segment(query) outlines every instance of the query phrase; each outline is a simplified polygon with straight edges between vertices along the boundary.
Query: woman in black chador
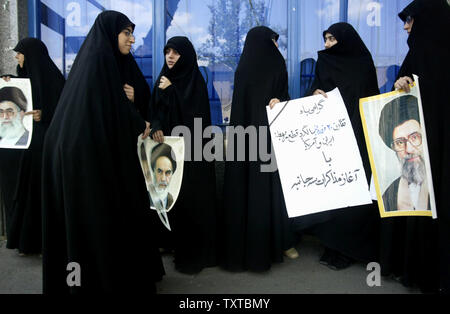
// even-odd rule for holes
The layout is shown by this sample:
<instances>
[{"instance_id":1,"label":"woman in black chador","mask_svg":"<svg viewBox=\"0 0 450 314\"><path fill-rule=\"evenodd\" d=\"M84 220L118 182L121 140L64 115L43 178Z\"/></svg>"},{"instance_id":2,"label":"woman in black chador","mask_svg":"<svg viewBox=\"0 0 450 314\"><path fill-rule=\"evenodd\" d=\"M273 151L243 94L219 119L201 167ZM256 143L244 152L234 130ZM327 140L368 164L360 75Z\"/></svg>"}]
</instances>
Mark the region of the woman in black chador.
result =
<instances>
[{"instance_id":1,"label":"woman in black chador","mask_svg":"<svg viewBox=\"0 0 450 314\"><path fill-rule=\"evenodd\" d=\"M367 180L371 180L371 170L362 125L359 107L359 99L379 94L376 71L371 54L354 28L349 23L338 23L329 27L323 34L326 49L318 52L315 79L310 91L315 95L322 94L326 98L326 93L338 87L342 96L352 124L362 159ZM380 218L376 203L368 205L360 206L312 215L296 219L297 229L317 236L326 248L320 262L335 270L349 267L353 260L368 262L378 261L379 228Z\"/></svg>"},{"instance_id":2,"label":"woman in black chador","mask_svg":"<svg viewBox=\"0 0 450 314\"><path fill-rule=\"evenodd\" d=\"M31 82L33 102L33 111L25 114L33 114L33 124L32 141L28 150L21 151L20 162L18 171L17 184L13 195L14 199L7 235L7 249L18 249L20 254L40 254L42 250L42 225L41 202L41 182L42 150L45 134L53 117L59 98L64 86L65 79L49 56L47 48L43 42L34 38L25 38L19 42L14 49L17 53L16 57L18 61L17 72L19 78L29 78Z\"/></svg>"},{"instance_id":3,"label":"woman in black chador","mask_svg":"<svg viewBox=\"0 0 450 314\"><path fill-rule=\"evenodd\" d=\"M201 160L193 160L197 154L194 150L194 141L203 141L194 137L194 118L201 123L201 135L205 128L211 125L210 105L206 85L197 65L197 55L191 42L185 37L174 37L169 40L164 48L165 64L155 84L151 105L152 138L162 144L165 136L170 136L174 128L178 126L184 126L188 128L192 137L190 142L186 141L186 149L191 151L191 161L185 161L183 180L179 196L173 208L169 214L169 219L173 232L169 233L159 224L159 244L161 248L173 248L175 252L175 266L178 271L190 274L199 272L206 267L216 266L216 187L214 162L206 162L203 155ZM204 139L203 145L198 147L202 149L206 143Z\"/></svg>"},{"instance_id":4,"label":"woman in black chador","mask_svg":"<svg viewBox=\"0 0 450 314\"><path fill-rule=\"evenodd\" d=\"M448 193L450 184L450 151L449 147L450 137L450 129L445 107L448 105L448 93L445 87L450 86L450 49L443 36L450 28L450 4L445 0L415 0L398 15L405 24L404 28L409 34L408 43L409 51L401 67L398 80L395 84L396 89L410 90L408 84L413 82L413 74L418 75L421 94L429 152L431 164L438 219L434 220L427 217L402 217L383 219L382 226L381 267L383 275L394 275L406 286L419 286L423 292L436 292L440 289L442 293L450 294L450 206Z\"/></svg>"},{"instance_id":5,"label":"woman in black chador","mask_svg":"<svg viewBox=\"0 0 450 314\"><path fill-rule=\"evenodd\" d=\"M288 88L288 76L285 61L277 47L278 34L266 27L256 27L249 31L235 76L231 118L231 127L255 127L258 131L261 126L267 128L257 132L259 138L246 139L246 147L237 147L229 136L224 188L224 211L221 218L222 251L221 266L230 271L268 271L273 262L283 262L283 253L289 249L292 257L298 253L293 248L293 238L284 200L278 171L264 172L271 162L264 162L259 155L255 162L249 159L249 147L255 142L267 147L261 149L270 154L271 144L266 107L289 99ZM245 149L245 161L239 161L237 157L239 149ZM260 138L265 139L265 143L260 143Z\"/></svg>"},{"instance_id":6,"label":"woman in black chador","mask_svg":"<svg viewBox=\"0 0 450 314\"><path fill-rule=\"evenodd\" d=\"M139 163L137 152L137 139L142 133L144 138L150 133L150 124L142 119L125 88L125 84L132 86L125 76L131 61L130 49L134 40L134 24L123 14L112 11L105 11L98 16L75 60L44 143L43 171L43 271L44 293L155 293L154 281L160 279L163 272L161 259L155 245L151 227L149 205L145 182ZM68 272L72 275L73 284L70 288L67 283ZM79 265L81 286L77 285L77 265ZM70 262L71 266L70 271L66 270Z\"/></svg>"}]
</instances>

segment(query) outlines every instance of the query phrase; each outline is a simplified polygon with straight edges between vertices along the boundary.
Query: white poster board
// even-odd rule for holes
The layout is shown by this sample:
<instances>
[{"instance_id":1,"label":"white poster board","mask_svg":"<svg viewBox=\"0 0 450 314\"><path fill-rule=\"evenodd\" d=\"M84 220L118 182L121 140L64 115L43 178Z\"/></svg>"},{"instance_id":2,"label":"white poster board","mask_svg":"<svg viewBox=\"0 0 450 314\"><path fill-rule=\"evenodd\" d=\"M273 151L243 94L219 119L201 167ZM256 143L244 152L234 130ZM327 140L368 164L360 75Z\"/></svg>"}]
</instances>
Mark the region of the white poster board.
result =
<instances>
[{"instance_id":1,"label":"white poster board","mask_svg":"<svg viewBox=\"0 0 450 314\"><path fill-rule=\"evenodd\" d=\"M33 110L33 105L31 84L29 79L12 79L7 82L0 78L0 148L15 149L28 149L31 142L33 129L33 115L25 115L25 113Z\"/></svg>"},{"instance_id":2,"label":"white poster board","mask_svg":"<svg viewBox=\"0 0 450 314\"><path fill-rule=\"evenodd\" d=\"M327 93L328 98L319 95L277 104L273 110L267 109L273 146L277 160L279 172L288 213L291 218L327 211L372 203L370 192L356 140L350 120L343 100L338 89Z\"/></svg>"}]
</instances>

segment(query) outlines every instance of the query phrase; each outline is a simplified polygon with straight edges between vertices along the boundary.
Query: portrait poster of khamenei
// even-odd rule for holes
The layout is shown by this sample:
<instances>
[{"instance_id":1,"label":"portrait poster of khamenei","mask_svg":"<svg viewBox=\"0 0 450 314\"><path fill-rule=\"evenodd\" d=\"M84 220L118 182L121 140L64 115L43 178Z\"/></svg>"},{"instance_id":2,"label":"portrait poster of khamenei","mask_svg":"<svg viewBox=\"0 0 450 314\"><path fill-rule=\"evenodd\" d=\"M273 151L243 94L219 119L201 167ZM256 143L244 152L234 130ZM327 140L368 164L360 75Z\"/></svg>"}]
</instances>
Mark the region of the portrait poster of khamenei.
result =
<instances>
[{"instance_id":1,"label":"portrait poster of khamenei","mask_svg":"<svg viewBox=\"0 0 450 314\"><path fill-rule=\"evenodd\" d=\"M360 100L360 109L375 185L380 212L382 218L401 216L425 216L437 218L432 176L425 125L424 120L418 77L414 76L415 81L409 93L398 91L367 98Z\"/></svg>"},{"instance_id":2,"label":"portrait poster of khamenei","mask_svg":"<svg viewBox=\"0 0 450 314\"><path fill-rule=\"evenodd\" d=\"M25 114L33 110L31 84L29 79L12 79L6 83L4 80L0 80L0 148L11 149L27 149L31 143L33 126L33 120L32 115Z\"/></svg>"},{"instance_id":3,"label":"portrait poster of khamenei","mask_svg":"<svg viewBox=\"0 0 450 314\"><path fill-rule=\"evenodd\" d=\"M139 136L138 145L138 153L141 165L144 175L150 200L150 209L156 211L161 221L168 230L171 230L168 214L171 210L176 202L180 191L183 177L185 149L184 139L180 137L165 137L164 143L158 143L149 138L142 140Z\"/></svg>"}]
</instances>

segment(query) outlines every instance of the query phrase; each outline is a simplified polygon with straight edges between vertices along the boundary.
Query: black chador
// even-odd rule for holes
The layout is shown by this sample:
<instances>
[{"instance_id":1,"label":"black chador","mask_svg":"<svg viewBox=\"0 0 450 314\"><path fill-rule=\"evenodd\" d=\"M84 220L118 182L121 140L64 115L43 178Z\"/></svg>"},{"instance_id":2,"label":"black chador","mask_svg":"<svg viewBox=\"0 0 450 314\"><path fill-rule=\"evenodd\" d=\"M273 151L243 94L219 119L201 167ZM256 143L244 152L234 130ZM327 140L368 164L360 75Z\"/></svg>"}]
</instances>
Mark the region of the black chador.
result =
<instances>
[{"instance_id":1,"label":"black chador","mask_svg":"<svg viewBox=\"0 0 450 314\"><path fill-rule=\"evenodd\" d=\"M211 125L211 119L210 106L206 84L199 70L197 62L197 55L191 42L185 37L174 37L169 39L164 49L164 55L171 49L177 52L181 56L171 68L165 63L155 84L152 97L151 111L152 134L162 130L164 136L171 136L173 129L178 126L186 126L192 135L190 143L186 137L186 149L191 151L190 161L185 161L183 179L179 196L173 208L169 214L169 219L172 229L171 233L167 232L159 222L159 245L163 248L172 248L175 252L175 266L178 271L191 274L200 272L203 268L217 265L216 252L216 240L217 232L215 167L213 162L207 162L202 155L201 161L193 158L199 154L195 150L194 141L200 141L202 150L206 144L206 139L194 139L194 119L197 119L202 135L204 129ZM170 81L171 85L164 89L159 87L163 77Z\"/></svg>"},{"instance_id":2,"label":"black chador","mask_svg":"<svg viewBox=\"0 0 450 314\"><path fill-rule=\"evenodd\" d=\"M402 217L383 219L382 224L381 269L384 275L393 275L400 278L401 282L407 286L419 286L423 292L437 292L440 288L443 293L450 293L450 206L448 194L450 183L450 151L449 147L450 129L445 109L448 103L448 93L445 86L450 86L450 78L449 47L442 38L442 34L450 29L450 6L446 0L415 0L399 14L400 19L404 22L413 20L411 32L408 39L409 51L400 70L399 77L418 75L422 100L432 172L438 219L434 221L428 217Z\"/></svg>"},{"instance_id":3,"label":"black chador","mask_svg":"<svg viewBox=\"0 0 450 314\"><path fill-rule=\"evenodd\" d=\"M163 272L161 259L154 243L155 238L151 228L149 204L144 177L139 165L137 150L137 139L146 129L146 124L124 91L124 83L132 84L123 79L132 55L120 52L117 38L128 32L126 28L134 30L134 24L123 14L112 11L105 11L98 16L75 60L44 143L43 162L43 271L44 293L139 293L146 294L155 292L154 281L161 278ZM67 282L69 262L79 264L81 286L77 286L77 278L73 277L73 286L69 287Z\"/></svg>"},{"instance_id":4,"label":"black chador","mask_svg":"<svg viewBox=\"0 0 450 314\"><path fill-rule=\"evenodd\" d=\"M24 55L24 62L23 67L17 66L18 78L30 78L32 90L33 110L40 111L40 119L33 121L32 141L28 150L21 151L19 168L17 174L17 184L13 193L14 200L7 233L7 249L18 249L21 254L37 254L42 252L42 225L41 202L41 183L42 149L45 135L54 114L59 98L64 86L65 80L63 76L51 59L44 43L38 39L32 38L25 38L18 43L14 50Z\"/></svg>"},{"instance_id":5,"label":"black chador","mask_svg":"<svg viewBox=\"0 0 450 314\"><path fill-rule=\"evenodd\" d=\"M228 151L231 158L231 151L235 152L233 160L227 160L225 171L224 194L224 210L220 218L221 226L220 230L222 245L221 266L230 271L267 271L274 262L283 262L283 252L293 247L293 238L284 200L278 171L274 172L265 172L260 168L265 165L269 168L270 161L266 162L259 155L256 161L250 160L249 155L250 140L261 144L259 138L265 135L265 151L270 154L271 150L271 142L266 107L272 99L276 98L282 101L289 100L288 87L288 76L285 61L274 42L278 39L278 34L266 27L256 27L249 31L235 76L231 116L231 127L241 126L245 128L252 126L259 130L259 126L266 127L265 134L258 133L258 138L246 139L246 161L238 161L237 157L239 146L230 144L232 139L228 138Z\"/></svg>"},{"instance_id":6,"label":"black chador","mask_svg":"<svg viewBox=\"0 0 450 314\"><path fill-rule=\"evenodd\" d=\"M132 101L135 105L137 110L140 114L143 119L147 119L148 115L148 105L151 99L151 93L150 88L145 78L138 65L133 57L126 57L122 65L123 67L121 71L123 75L121 76L122 84L124 85L126 84L130 86L134 89L134 98Z\"/></svg>"},{"instance_id":7,"label":"black chador","mask_svg":"<svg viewBox=\"0 0 450 314\"><path fill-rule=\"evenodd\" d=\"M349 115L362 159L367 180L371 179L370 165L362 125L359 107L359 99L379 94L376 71L371 54L354 28L349 23L336 23L323 32L324 40L328 33L336 38L337 43L329 48L319 51L315 79L311 88L311 94L318 89L328 92L338 87ZM325 252L321 259L321 263L325 264L334 270L348 267L353 259L366 262L372 262L378 260L378 247L380 215L376 203L302 217L296 219L298 229L304 229L306 233L311 233L317 236L326 248Z\"/></svg>"}]
</instances>

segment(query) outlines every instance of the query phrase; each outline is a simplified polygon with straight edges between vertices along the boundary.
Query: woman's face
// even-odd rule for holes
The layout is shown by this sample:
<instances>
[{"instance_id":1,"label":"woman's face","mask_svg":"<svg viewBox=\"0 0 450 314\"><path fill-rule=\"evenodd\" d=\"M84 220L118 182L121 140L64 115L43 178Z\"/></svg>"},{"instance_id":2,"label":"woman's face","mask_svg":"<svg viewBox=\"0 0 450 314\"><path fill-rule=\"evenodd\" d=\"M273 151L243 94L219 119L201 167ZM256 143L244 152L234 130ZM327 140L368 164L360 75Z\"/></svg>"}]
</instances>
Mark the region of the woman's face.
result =
<instances>
[{"instance_id":1,"label":"woman's face","mask_svg":"<svg viewBox=\"0 0 450 314\"><path fill-rule=\"evenodd\" d=\"M25 58L23 54L19 52L18 51L15 57L17 60L20 67L21 68L23 68L25 60Z\"/></svg>"},{"instance_id":2,"label":"woman's face","mask_svg":"<svg viewBox=\"0 0 450 314\"><path fill-rule=\"evenodd\" d=\"M404 30L406 30L409 36L410 32L411 33L414 22L414 18L409 16L406 19L404 26Z\"/></svg>"},{"instance_id":3,"label":"woman's face","mask_svg":"<svg viewBox=\"0 0 450 314\"><path fill-rule=\"evenodd\" d=\"M325 48L328 49L332 47L338 43L338 42L335 37L331 34L330 33L326 33L324 38L325 44Z\"/></svg>"},{"instance_id":4,"label":"woman's face","mask_svg":"<svg viewBox=\"0 0 450 314\"><path fill-rule=\"evenodd\" d=\"M279 45L276 39L274 37L272 40L277 48L279 48Z\"/></svg>"},{"instance_id":5,"label":"woman's face","mask_svg":"<svg viewBox=\"0 0 450 314\"><path fill-rule=\"evenodd\" d=\"M168 48L165 53L165 55L166 63L169 69L172 69L175 65L181 56L177 51L171 48Z\"/></svg>"},{"instance_id":6,"label":"woman's face","mask_svg":"<svg viewBox=\"0 0 450 314\"><path fill-rule=\"evenodd\" d=\"M132 28L130 26L126 28L118 35L118 44L119 50L123 55L127 55L130 53L132 46L135 42L135 37L134 37Z\"/></svg>"}]
</instances>

